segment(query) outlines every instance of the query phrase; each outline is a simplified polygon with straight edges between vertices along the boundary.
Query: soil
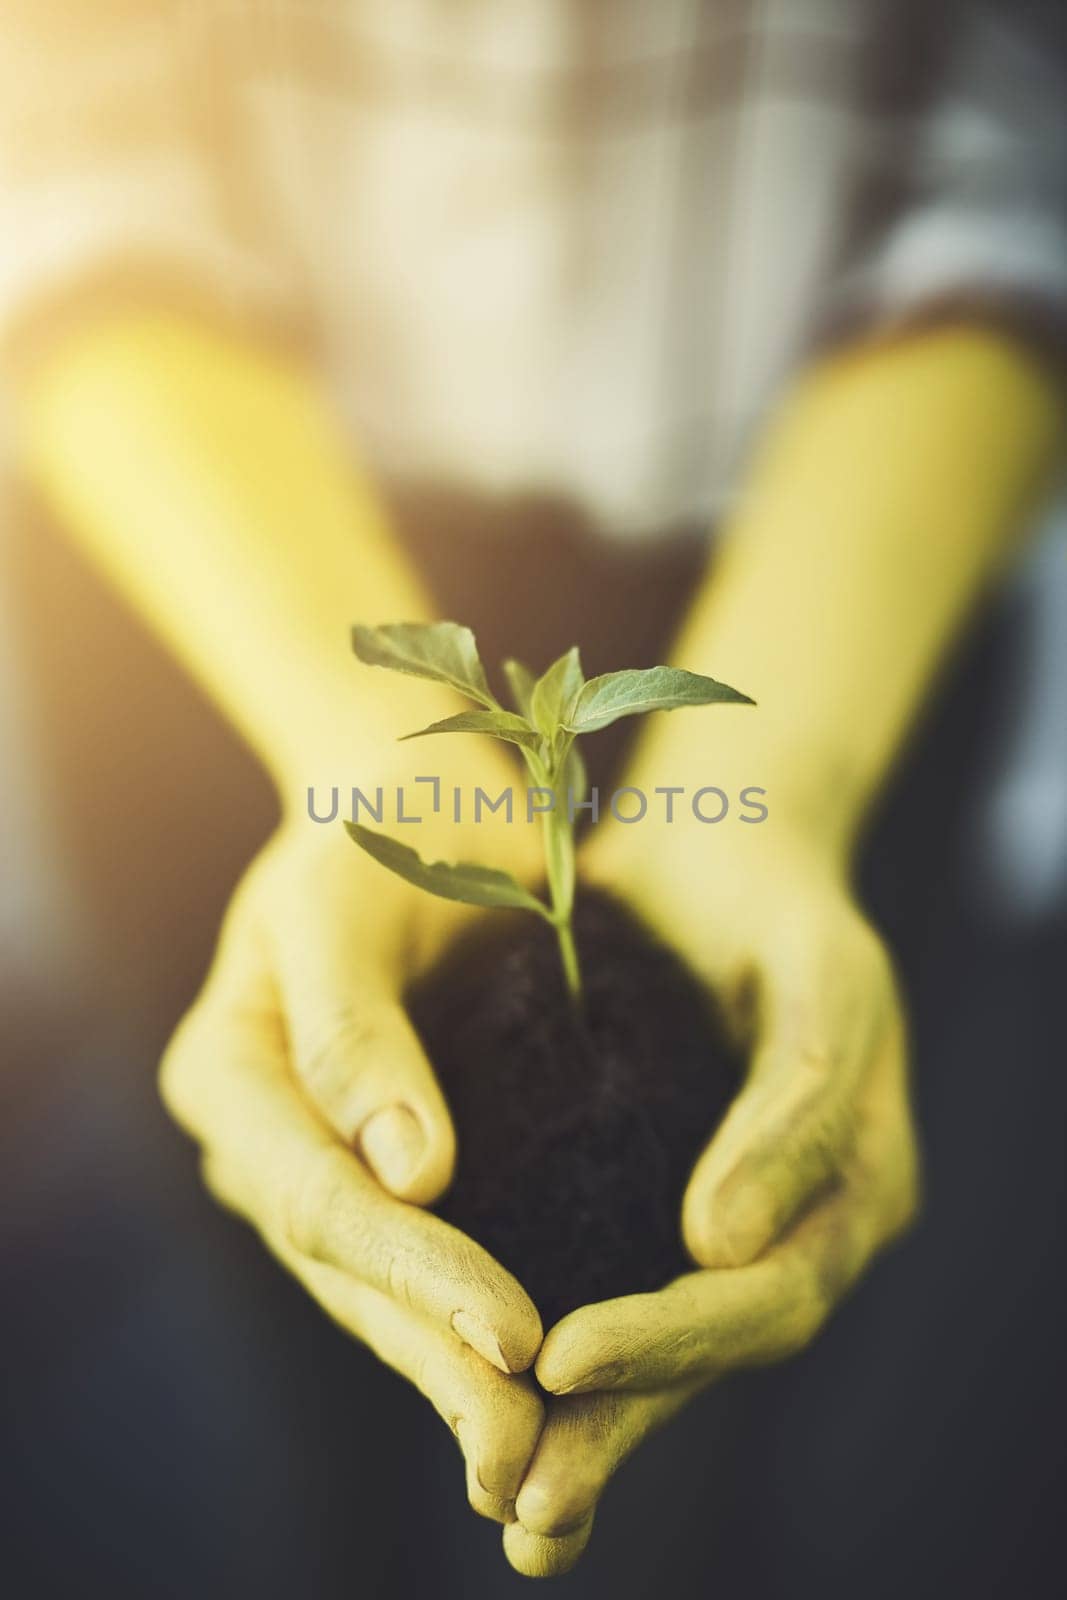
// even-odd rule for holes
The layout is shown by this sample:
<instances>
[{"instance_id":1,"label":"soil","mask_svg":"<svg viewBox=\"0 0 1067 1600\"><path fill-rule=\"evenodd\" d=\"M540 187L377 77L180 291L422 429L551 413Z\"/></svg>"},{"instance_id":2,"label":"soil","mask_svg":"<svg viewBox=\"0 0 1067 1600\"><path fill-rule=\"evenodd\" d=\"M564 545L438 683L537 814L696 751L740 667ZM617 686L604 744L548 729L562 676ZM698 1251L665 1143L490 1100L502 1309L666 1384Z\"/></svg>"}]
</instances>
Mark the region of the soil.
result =
<instances>
[{"instance_id":1,"label":"soil","mask_svg":"<svg viewBox=\"0 0 1067 1600\"><path fill-rule=\"evenodd\" d=\"M723 1115L740 1082L743 1063L728 1043L712 998L674 954L652 938L618 902L598 892L582 892L576 905L575 930L583 973L582 1008L577 1011L564 989L554 931L527 914L490 913L409 996L410 1010L452 1109L459 1152L454 1183L437 1209L444 1218L474 1238L517 1277L537 1304L546 1328L580 1304L658 1288L691 1266L680 1237L681 1197L696 1158Z\"/></svg>"}]
</instances>

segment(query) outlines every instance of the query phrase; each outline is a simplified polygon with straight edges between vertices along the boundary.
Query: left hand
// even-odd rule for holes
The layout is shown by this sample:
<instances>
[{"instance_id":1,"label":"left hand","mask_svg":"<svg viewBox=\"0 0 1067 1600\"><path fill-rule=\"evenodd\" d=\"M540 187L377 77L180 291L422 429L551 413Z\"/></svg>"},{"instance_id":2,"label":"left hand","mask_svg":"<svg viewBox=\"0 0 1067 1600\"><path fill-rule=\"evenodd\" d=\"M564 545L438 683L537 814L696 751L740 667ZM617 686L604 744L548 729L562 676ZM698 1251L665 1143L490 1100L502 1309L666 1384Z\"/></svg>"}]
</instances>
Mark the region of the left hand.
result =
<instances>
[{"instance_id":1,"label":"left hand","mask_svg":"<svg viewBox=\"0 0 1067 1600\"><path fill-rule=\"evenodd\" d=\"M405 988L456 938L472 914L468 908L415 893L348 842L338 821L318 828L295 807L246 873L231 903L208 982L167 1049L160 1086L171 1113L201 1146L204 1179L217 1198L252 1225L275 1256L332 1318L420 1389L454 1433L465 1461L468 1499L479 1515L506 1522L541 1428L543 1404L527 1372L540 1345L543 1327L522 1286L478 1245L428 1210L451 1180L456 1140L444 1098L404 1008ZM466 827L457 848L468 857L481 849L528 878L532 830L500 819ZM502 757L488 769L471 742L456 741L435 766L442 784L514 780ZM408 817L422 813L425 795L411 783L412 746L401 743L387 772L403 796Z\"/></svg>"},{"instance_id":2,"label":"left hand","mask_svg":"<svg viewBox=\"0 0 1067 1600\"><path fill-rule=\"evenodd\" d=\"M889 958L831 862L786 827L736 825L731 834L681 818L672 826L607 824L596 834L585 865L587 879L627 885L632 906L711 985L751 1062L743 1088L695 1167L683 1200L682 1234L699 1268L658 1291L581 1307L549 1331L535 1366L539 1381L555 1398L516 1503L517 1519L504 1533L506 1554L519 1571L545 1576L572 1567L587 1542L596 1505L613 1472L643 1439L703 1387L733 1369L778 1360L804 1347L880 1248L908 1224L918 1201L918 1156L908 1097L904 1022Z\"/></svg>"}]
</instances>

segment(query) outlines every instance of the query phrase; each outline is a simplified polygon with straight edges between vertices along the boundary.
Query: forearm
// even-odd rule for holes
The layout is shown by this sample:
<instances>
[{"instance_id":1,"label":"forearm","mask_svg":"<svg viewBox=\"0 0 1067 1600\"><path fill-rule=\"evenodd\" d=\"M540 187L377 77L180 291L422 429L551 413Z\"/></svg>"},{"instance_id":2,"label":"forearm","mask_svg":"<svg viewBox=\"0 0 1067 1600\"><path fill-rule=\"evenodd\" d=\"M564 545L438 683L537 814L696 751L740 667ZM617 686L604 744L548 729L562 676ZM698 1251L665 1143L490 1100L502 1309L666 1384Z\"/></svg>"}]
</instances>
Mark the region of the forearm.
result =
<instances>
[{"instance_id":1,"label":"forearm","mask_svg":"<svg viewBox=\"0 0 1067 1600\"><path fill-rule=\"evenodd\" d=\"M395 699L407 686L390 685L390 712L374 675L352 671L347 641L350 622L427 616L428 600L395 545L371 489L360 477L309 382L294 365L208 328L164 315L142 314L93 324L65 337L27 377L23 389L24 458L28 472L65 525L197 678L285 790L328 775L307 770L326 756L368 758L396 732Z\"/></svg>"},{"instance_id":2,"label":"forearm","mask_svg":"<svg viewBox=\"0 0 1067 1600\"><path fill-rule=\"evenodd\" d=\"M704 771L723 771L720 753L736 782L765 785L771 807L797 814L830 848L847 854L867 808L923 703L939 661L965 618L1009 555L1062 457L1065 434L1064 405L1055 385L1023 351L995 333L963 327L917 334L902 342L854 350L822 364L803 378L765 441L712 578L698 597L675 652L676 661L726 680L756 698L759 707L707 732L700 758ZM658 760L675 734L662 718L646 755Z\"/></svg>"}]
</instances>

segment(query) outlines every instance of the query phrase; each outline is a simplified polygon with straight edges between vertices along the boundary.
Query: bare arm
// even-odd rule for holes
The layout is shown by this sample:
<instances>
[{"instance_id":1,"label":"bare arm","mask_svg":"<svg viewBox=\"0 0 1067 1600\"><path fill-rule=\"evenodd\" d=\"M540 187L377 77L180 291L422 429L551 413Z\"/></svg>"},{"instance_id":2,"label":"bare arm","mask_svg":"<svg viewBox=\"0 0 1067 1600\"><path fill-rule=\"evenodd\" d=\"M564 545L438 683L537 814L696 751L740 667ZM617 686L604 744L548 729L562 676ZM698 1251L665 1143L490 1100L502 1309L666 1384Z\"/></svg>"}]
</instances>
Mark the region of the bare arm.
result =
<instances>
[{"instance_id":1,"label":"bare arm","mask_svg":"<svg viewBox=\"0 0 1067 1600\"><path fill-rule=\"evenodd\" d=\"M770 815L763 825L703 825L679 805L674 824L604 825L591 839L585 870L620 888L713 987L750 1058L739 1097L697 1163L684 1199L681 1226L697 1269L661 1291L580 1309L548 1332L536 1366L540 1382L556 1395L504 1544L521 1571L557 1571L572 1565L584 1545L598 1498L620 1461L699 1389L733 1368L780 1359L807 1343L874 1255L908 1223L919 1199L918 1157L909 1104L906 1033L889 957L849 891L849 860L865 812L928 695L933 674L965 617L1005 564L1063 453L1064 411L1057 389L1025 351L993 332L961 326L849 351L805 374L770 431L728 535L725 559L696 600L673 659L739 686L759 701L697 726L679 714L651 720L627 779L649 792L658 784L766 787Z\"/></svg>"},{"instance_id":2,"label":"bare arm","mask_svg":"<svg viewBox=\"0 0 1067 1600\"><path fill-rule=\"evenodd\" d=\"M23 431L25 464L63 523L181 659L266 765L284 794L305 782L309 760L356 737L371 756L387 737L379 679L352 671L347 641L351 621L427 617L429 600L394 541L367 477L361 476L314 384L299 366L206 324L163 314L130 314L77 325L29 371L24 384ZM388 686L391 707L407 692L403 682ZM426 710L425 691L414 716Z\"/></svg>"},{"instance_id":3,"label":"bare arm","mask_svg":"<svg viewBox=\"0 0 1067 1600\"><path fill-rule=\"evenodd\" d=\"M727 532L724 559L695 603L676 650L677 660L741 685L760 703L758 715L733 718L727 737L709 727L701 757L736 763L738 775L762 771L778 810L795 813L840 849L847 848L930 690L931 679L966 617L1015 552L1067 446L1065 395L1026 350L996 332L963 325L854 349L825 360L803 377L773 424ZM678 759L669 746L684 736L680 725L661 718L641 759Z\"/></svg>"},{"instance_id":4,"label":"bare arm","mask_svg":"<svg viewBox=\"0 0 1067 1600\"><path fill-rule=\"evenodd\" d=\"M542 1336L537 1312L520 1286L478 1247L425 1210L449 1182L455 1145L447 1107L401 1003L405 983L453 934L459 908L415 906L333 828L314 828L294 804L308 781L358 781L412 776L394 738L408 686L353 669L347 644L351 621L427 616L428 601L393 543L373 493L354 470L312 385L295 366L189 320L146 314L83 323L60 339L26 376L23 415L26 467L66 527L191 670L274 776L283 803L283 824L233 896L208 982L168 1048L160 1080L167 1106L201 1145L205 1180L222 1202L242 1214L328 1313L419 1386L454 1431L466 1459L470 1502L482 1514L506 1522L543 1415L535 1390L520 1374L532 1361ZM420 683L410 726L424 722L432 686Z\"/></svg>"}]
</instances>

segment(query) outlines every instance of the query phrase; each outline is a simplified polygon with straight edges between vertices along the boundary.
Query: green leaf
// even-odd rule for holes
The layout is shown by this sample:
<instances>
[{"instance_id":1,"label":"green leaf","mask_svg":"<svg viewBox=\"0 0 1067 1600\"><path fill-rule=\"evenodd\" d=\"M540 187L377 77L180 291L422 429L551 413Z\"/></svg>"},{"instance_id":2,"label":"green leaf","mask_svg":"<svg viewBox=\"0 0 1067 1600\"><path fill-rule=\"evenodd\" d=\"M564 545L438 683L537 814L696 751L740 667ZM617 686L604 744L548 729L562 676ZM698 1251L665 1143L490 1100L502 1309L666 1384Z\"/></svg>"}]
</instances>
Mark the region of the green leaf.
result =
<instances>
[{"instance_id":1,"label":"green leaf","mask_svg":"<svg viewBox=\"0 0 1067 1600\"><path fill-rule=\"evenodd\" d=\"M512 657L501 663L517 709L526 718L530 718L530 705L533 689L536 682L535 674L522 662Z\"/></svg>"},{"instance_id":2,"label":"green leaf","mask_svg":"<svg viewBox=\"0 0 1067 1600\"><path fill-rule=\"evenodd\" d=\"M508 907L531 910L551 921L547 907L527 890L509 873L471 863L424 862L415 850L387 835L347 820L344 827L355 843L382 865L412 884L436 896L477 906L496 908Z\"/></svg>"},{"instance_id":3,"label":"green leaf","mask_svg":"<svg viewBox=\"0 0 1067 1600\"><path fill-rule=\"evenodd\" d=\"M585 681L581 666L578 648L573 647L555 661L537 681L532 690L529 713L532 721L546 739L552 740L564 722Z\"/></svg>"},{"instance_id":4,"label":"green leaf","mask_svg":"<svg viewBox=\"0 0 1067 1600\"><path fill-rule=\"evenodd\" d=\"M631 669L603 675L590 680L581 691L565 724L569 731L582 734L602 729L623 716L714 703L755 704L748 696L711 678L676 668L660 666L649 669Z\"/></svg>"},{"instance_id":5,"label":"green leaf","mask_svg":"<svg viewBox=\"0 0 1067 1600\"><path fill-rule=\"evenodd\" d=\"M537 749L541 742L540 737L524 718L513 713L505 711L476 710L457 714L402 737L402 739L411 739L431 734L472 732L488 734L530 749Z\"/></svg>"},{"instance_id":6,"label":"green leaf","mask_svg":"<svg viewBox=\"0 0 1067 1600\"><path fill-rule=\"evenodd\" d=\"M373 627L357 625L352 628L352 646L359 659L366 663L445 683L487 706L495 706L471 629L452 622L402 623Z\"/></svg>"}]
</instances>

